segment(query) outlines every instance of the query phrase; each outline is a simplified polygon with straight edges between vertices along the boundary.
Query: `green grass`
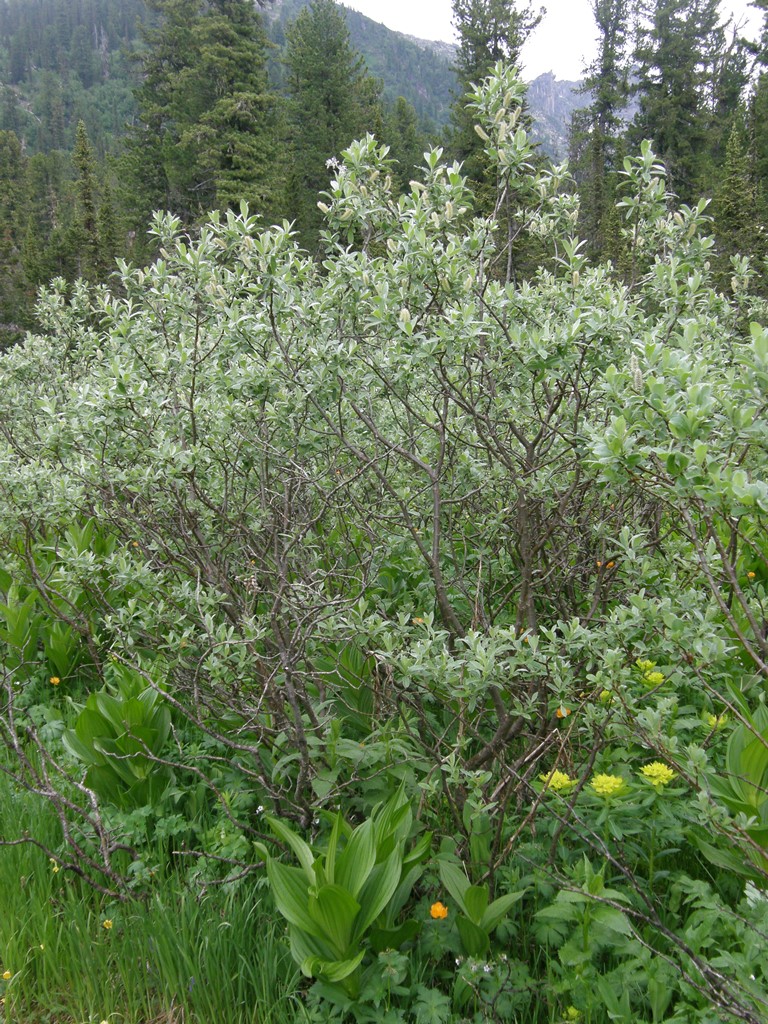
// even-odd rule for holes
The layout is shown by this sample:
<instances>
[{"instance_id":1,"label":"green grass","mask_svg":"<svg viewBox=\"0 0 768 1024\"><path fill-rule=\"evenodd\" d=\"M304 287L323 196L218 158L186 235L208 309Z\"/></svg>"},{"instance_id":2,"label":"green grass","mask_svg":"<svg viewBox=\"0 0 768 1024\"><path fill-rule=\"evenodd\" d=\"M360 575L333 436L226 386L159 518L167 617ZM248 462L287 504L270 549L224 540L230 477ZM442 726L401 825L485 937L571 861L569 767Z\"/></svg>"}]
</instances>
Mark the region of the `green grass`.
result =
<instances>
[{"instance_id":1,"label":"green grass","mask_svg":"<svg viewBox=\"0 0 768 1024\"><path fill-rule=\"evenodd\" d=\"M0 997L4 998L0 1020L15 1024L181 1024L283 1024L296 1019L297 972L281 935L282 928L267 899L251 880L235 886L187 887L176 874L156 882L150 897L123 902L107 899L64 870L55 872L45 853L31 844L0 847L0 974L10 970L12 978L0 981ZM38 799L15 789L6 777L0 776L0 837L22 836L25 830L54 849L60 844L59 826L51 809Z\"/></svg>"}]
</instances>

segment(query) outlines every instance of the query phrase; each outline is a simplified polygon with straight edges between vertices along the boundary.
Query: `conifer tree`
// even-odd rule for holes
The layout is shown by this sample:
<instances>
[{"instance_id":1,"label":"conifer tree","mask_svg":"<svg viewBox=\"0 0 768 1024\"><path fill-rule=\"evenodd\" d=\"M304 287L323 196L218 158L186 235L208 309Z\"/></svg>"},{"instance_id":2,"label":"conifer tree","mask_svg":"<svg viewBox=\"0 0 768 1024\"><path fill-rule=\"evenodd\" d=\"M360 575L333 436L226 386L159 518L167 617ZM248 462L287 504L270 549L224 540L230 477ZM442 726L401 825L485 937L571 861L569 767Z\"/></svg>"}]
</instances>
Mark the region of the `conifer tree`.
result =
<instances>
[{"instance_id":1,"label":"conifer tree","mask_svg":"<svg viewBox=\"0 0 768 1024\"><path fill-rule=\"evenodd\" d=\"M747 120L754 177L760 187L757 199L762 220L768 220L768 34L768 0L751 0L752 5L763 12L763 23L758 41L747 46L754 58L755 79L747 103Z\"/></svg>"},{"instance_id":2,"label":"conifer tree","mask_svg":"<svg viewBox=\"0 0 768 1024\"><path fill-rule=\"evenodd\" d=\"M142 56L142 83L137 92L141 118L133 133L127 161L133 189L139 188L143 200L133 210L141 228L152 208L168 208L190 223L211 209L238 205L242 199L248 200L257 212L273 215L279 170L275 165L277 126L276 98L269 91L266 69L266 36L251 0L149 0L160 19L159 26L145 31L146 50Z\"/></svg>"},{"instance_id":3,"label":"conifer tree","mask_svg":"<svg viewBox=\"0 0 768 1024\"><path fill-rule=\"evenodd\" d=\"M471 84L477 84L490 73L497 61L502 60L515 66L519 65L520 52L525 41L541 20L541 14L533 14L529 1L520 6L517 0L453 0L454 23L459 35L456 69L459 85L459 94L451 112L453 129L451 147L457 158L463 161L466 172L480 185L486 176L481 142L474 131L474 116L465 109L465 96Z\"/></svg>"},{"instance_id":4,"label":"conifer tree","mask_svg":"<svg viewBox=\"0 0 768 1024\"><path fill-rule=\"evenodd\" d=\"M635 56L640 110L630 134L630 142L637 145L642 138L652 139L657 153L667 166L671 188L685 203L694 200L711 179L711 161L717 159L719 132L725 120L733 116L741 85L745 81L741 48L727 43L726 26L720 22L719 0L639 0L640 19Z\"/></svg>"},{"instance_id":5,"label":"conifer tree","mask_svg":"<svg viewBox=\"0 0 768 1024\"><path fill-rule=\"evenodd\" d=\"M407 191L409 183L413 178L417 167L421 164L423 154L426 148L426 141L419 127L417 115L413 106L401 96L396 101L392 109L388 112L385 123L384 139L390 145L390 156L396 161L394 176L401 191Z\"/></svg>"},{"instance_id":6,"label":"conifer tree","mask_svg":"<svg viewBox=\"0 0 768 1024\"><path fill-rule=\"evenodd\" d=\"M459 33L459 43L456 67L461 93L452 110L451 151L462 163L464 171L474 185L475 199L480 213L497 217L499 238L506 234L506 244L501 247L496 272L502 271L507 280L518 279L533 271L540 259L541 245L527 231L525 217L521 218L515 213L516 200L509 189L502 187L498 175L498 170L489 159L483 142L475 131L476 113L466 106L467 94L473 84L478 84L491 73L497 60L518 66L522 45L541 19L541 14L533 13L528 0L453 0L454 23ZM530 120L524 107L517 127L530 128ZM501 196L502 209L495 209Z\"/></svg>"},{"instance_id":7,"label":"conifer tree","mask_svg":"<svg viewBox=\"0 0 768 1024\"><path fill-rule=\"evenodd\" d=\"M72 242L79 270L79 276L94 280L98 275L99 253L99 242L97 220L96 176L94 155L84 122L80 120L77 125L75 146L73 153L73 164L77 175L74 188L76 199L76 214L72 227Z\"/></svg>"},{"instance_id":8,"label":"conifer tree","mask_svg":"<svg viewBox=\"0 0 768 1024\"><path fill-rule=\"evenodd\" d=\"M120 252L113 194L109 182L105 180L101 192L101 201L99 206L97 227L98 235L98 270L99 278L103 280L115 269L115 261Z\"/></svg>"},{"instance_id":9,"label":"conifer tree","mask_svg":"<svg viewBox=\"0 0 768 1024\"><path fill-rule=\"evenodd\" d=\"M614 255L607 246L608 236L616 236L605 220L613 222L617 172L623 147L621 137L623 129L622 112L627 103L629 87L628 39L630 11L630 0L590 0L598 32L598 54L589 69L582 88L591 95L590 106L574 114L571 129L572 164L577 182L580 186L582 230L593 256Z\"/></svg>"},{"instance_id":10,"label":"conifer tree","mask_svg":"<svg viewBox=\"0 0 768 1024\"><path fill-rule=\"evenodd\" d=\"M759 269L767 253L765 227L758 213L758 186L753 176L750 157L743 129L735 123L730 134L723 172L713 199L712 210L717 248L714 265L722 287L729 290L732 276L731 258L737 255L750 256L753 268Z\"/></svg>"},{"instance_id":11,"label":"conifer tree","mask_svg":"<svg viewBox=\"0 0 768 1024\"><path fill-rule=\"evenodd\" d=\"M29 286L22 259L23 233L27 204L25 170L25 161L19 140L13 132L1 131L0 136L0 348L4 348L20 339L25 327L29 326L28 312L30 304Z\"/></svg>"},{"instance_id":12,"label":"conifer tree","mask_svg":"<svg viewBox=\"0 0 768 1024\"><path fill-rule=\"evenodd\" d=\"M321 220L317 205L318 193L327 188L330 177L327 161L335 159L357 137L381 127L380 89L365 69L364 61L352 48L344 16L332 0L313 0L288 27L285 60L290 101L289 113L293 140L293 173L289 190L289 209L306 243L313 245Z\"/></svg>"}]
</instances>

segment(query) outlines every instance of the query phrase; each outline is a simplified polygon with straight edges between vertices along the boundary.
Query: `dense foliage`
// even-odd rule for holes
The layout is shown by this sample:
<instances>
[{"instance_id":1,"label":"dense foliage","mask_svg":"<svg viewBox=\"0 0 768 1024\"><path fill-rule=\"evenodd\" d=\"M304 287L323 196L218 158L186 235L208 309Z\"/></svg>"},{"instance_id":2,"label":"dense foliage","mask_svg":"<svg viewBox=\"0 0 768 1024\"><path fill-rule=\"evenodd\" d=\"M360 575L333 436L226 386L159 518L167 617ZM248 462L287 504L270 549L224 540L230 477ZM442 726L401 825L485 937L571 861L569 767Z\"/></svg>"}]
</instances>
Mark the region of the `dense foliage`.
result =
<instances>
[{"instance_id":1,"label":"dense foliage","mask_svg":"<svg viewBox=\"0 0 768 1024\"><path fill-rule=\"evenodd\" d=\"M578 205L563 169L535 168L530 137L520 123L524 87L502 63L470 100L505 207L479 217L463 171L433 148L407 192L399 194L386 148L368 135L347 149L321 205L327 224L319 260L301 248L287 223L264 227L248 211L221 213L191 236L176 216L155 217L159 258L144 269L122 264L117 288L57 282L38 304L42 330L0 360L0 631L4 669L0 722L7 777L55 810L59 831L6 837L40 845L63 880L81 878L126 907L169 875L207 886L238 886L287 921L292 955L307 978L295 1019L378 1021L763 1022L768 1004L764 943L768 924L768 745L766 612L768 313L747 258L736 261L729 295L715 287L706 205L676 206L649 144L624 163L618 214L627 267L587 262L577 233ZM538 274L517 284L507 274L508 221L524 221L543 252ZM5 994L26 1006L21 982Z\"/></svg>"},{"instance_id":2,"label":"dense foliage","mask_svg":"<svg viewBox=\"0 0 768 1024\"><path fill-rule=\"evenodd\" d=\"M516 63L523 41L535 30L539 15L523 0L458 0L453 4L460 45L446 58L357 14L318 0L284 0L282 4L205 0L152 0L115 6L112 0L42 0L34 5L7 0L0 4L0 176L11 196L0 208L0 347L17 342L33 324L36 287L58 275L71 282L91 264L102 281L113 271L115 254L140 263L155 256L145 234L153 209L172 210L188 227L203 223L211 210L237 209L241 198L268 221L292 220L307 247L317 253L316 192L328 186L327 166L353 138L369 131L392 148L398 186L406 189L425 149L441 134L446 154L462 161L480 210L493 213L497 186L462 100L463 91L482 78L499 58ZM694 203L703 194L714 200L717 283L729 288L732 255L764 256L768 165L765 108L767 50L763 40L742 40L715 0L591 0L600 50L585 79L583 107L574 118L570 138L574 180L581 197L580 229L591 256L626 265L615 205L623 156L651 138L679 201ZM81 121L92 152L92 190L99 227L89 236L97 257L83 261L79 169L73 155ZM507 221L508 232L516 241L512 262L520 279L533 273L542 254L520 225ZM316 43L301 38L311 24Z\"/></svg>"}]
</instances>

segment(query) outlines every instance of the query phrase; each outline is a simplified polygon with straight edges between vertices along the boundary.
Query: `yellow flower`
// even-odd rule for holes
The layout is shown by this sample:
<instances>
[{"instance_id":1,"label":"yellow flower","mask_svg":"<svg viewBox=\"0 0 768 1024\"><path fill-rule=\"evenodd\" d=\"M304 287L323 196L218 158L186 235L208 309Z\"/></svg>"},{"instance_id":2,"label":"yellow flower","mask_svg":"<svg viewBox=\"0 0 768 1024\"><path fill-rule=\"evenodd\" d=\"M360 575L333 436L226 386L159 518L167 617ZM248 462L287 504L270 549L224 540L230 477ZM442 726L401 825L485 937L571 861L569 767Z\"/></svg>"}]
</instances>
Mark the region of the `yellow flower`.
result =
<instances>
[{"instance_id":1,"label":"yellow flower","mask_svg":"<svg viewBox=\"0 0 768 1024\"><path fill-rule=\"evenodd\" d=\"M439 901L432 904L430 908L430 915L433 919L440 920L447 918L448 914L448 908Z\"/></svg>"},{"instance_id":2,"label":"yellow flower","mask_svg":"<svg viewBox=\"0 0 768 1024\"><path fill-rule=\"evenodd\" d=\"M574 786L576 780L571 779L566 773L558 770L553 770L552 772L539 775L539 779L545 783L546 787L556 792L566 791Z\"/></svg>"},{"instance_id":3,"label":"yellow flower","mask_svg":"<svg viewBox=\"0 0 768 1024\"><path fill-rule=\"evenodd\" d=\"M656 667L656 663L650 660L646 659L638 659L635 664L642 672L646 672L650 671Z\"/></svg>"},{"instance_id":4,"label":"yellow flower","mask_svg":"<svg viewBox=\"0 0 768 1024\"><path fill-rule=\"evenodd\" d=\"M592 788L598 796L609 798L617 795L625 789L626 783L622 776L603 774L596 774L590 784Z\"/></svg>"},{"instance_id":5,"label":"yellow flower","mask_svg":"<svg viewBox=\"0 0 768 1024\"><path fill-rule=\"evenodd\" d=\"M728 718L727 712L719 715L711 713L707 713L705 717L707 725L712 729L722 729L727 724Z\"/></svg>"},{"instance_id":6,"label":"yellow flower","mask_svg":"<svg viewBox=\"0 0 768 1024\"><path fill-rule=\"evenodd\" d=\"M754 579L756 575L754 571L749 571L747 574L748 579Z\"/></svg>"},{"instance_id":7,"label":"yellow flower","mask_svg":"<svg viewBox=\"0 0 768 1024\"><path fill-rule=\"evenodd\" d=\"M51 869L54 874L59 872L60 868L58 864L54 858L48 858L51 865Z\"/></svg>"},{"instance_id":8,"label":"yellow flower","mask_svg":"<svg viewBox=\"0 0 768 1024\"><path fill-rule=\"evenodd\" d=\"M12 977L12 972L9 970L5 970L2 975L3 980L10 980Z\"/></svg>"},{"instance_id":9,"label":"yellow flower","mask_svg":"<svg viewBox=\"0 0 768 1024\"><path fill-rule=\"evenodd\" d=\"M646 685L653 687L660 685L664 682L665 677L662 672L656 671L646 672L643 677L643 680Z\"/></svg>"},{"instance_id":10,"label":"yellow flower","mask_svg":"<svg viewBox=\"0 0 768 1024\"><path fill-rule=\"evenodd\" d=\"M419 625L424 624L425 620L421 617L413 617L411 622L415 625Z\"/></svg>"},{"instance_id":11,"label":"yellow flower","mask_svg":"<svg viewBox=\"0 0 768 1024\"><path fill-rule=\"evenodd\" d=\"M567 1021L572 1022L578 1022L581 1018L581 1012L575 1007L571 1005L566 1009L565 1013L565 1017Z\"/></svg>"},{"instance_id":12,"label":"yellow flower","mask_svg":"<svg viewBox=\"0 0 768 1024\"><path fill-rule=\"evenodd\" d=\"M61 679L57 676L51 676L49 681L51 685L55 686L59 686Z\"/></svg>"},{"instance_id":13,"label":"yellow flower","mask_svg":"<svg viewBox=\"0 0 768 1024\"><path fill-rule=\"evenodd\" d=\"M660 762L653 762L641 768L639 774L654 786L661 787L667 785L676 777L676 773L668 766Z\"/></svg>"},{"instance_id":14,"label":"yellow flower","mask_svg":"<svg viewBox=\"0 0 768 1024\"><path fill-rule=\"evenodd\" d=\"M113 927L113 921L110 919L105 919L102 923L102 927L106 930L111 930Z\"/></svg>"}]
</instances>

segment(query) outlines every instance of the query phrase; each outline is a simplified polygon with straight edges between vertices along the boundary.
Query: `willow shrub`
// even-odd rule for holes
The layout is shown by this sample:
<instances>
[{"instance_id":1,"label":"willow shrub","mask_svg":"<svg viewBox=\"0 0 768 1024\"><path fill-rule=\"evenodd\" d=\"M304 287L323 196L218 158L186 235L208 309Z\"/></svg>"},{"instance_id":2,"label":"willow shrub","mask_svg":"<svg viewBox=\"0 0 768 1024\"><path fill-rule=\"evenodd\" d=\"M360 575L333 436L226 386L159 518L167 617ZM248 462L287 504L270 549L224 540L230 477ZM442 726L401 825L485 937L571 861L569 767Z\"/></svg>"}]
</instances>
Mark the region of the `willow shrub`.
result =
<instances>
[{"instance_id":1,"label":"willow shrub","mask_svg":"<svg viewBox=\"0 0 768 1024\"><path fill-rule=\"evenodd\" d=\"M541 910L559 887L580 893L558 925L519 909L521 935L551 952L548 980L558 997L658 1021L671 1011L647 979L677 977L673 1005L711 1007L756 1021L765 996L746 951L760 902L742 903L746 877L729 882L713 848L759 866L748 820L709 796L708 779L725 770L723 732L759 702L768 672L765 612L768 571L765 305L750 294L750 262L737 260L729 298L713 288L705 204L677 209L649 146L625 163L623 268L588 264L577 234L578 204L565 169L539 165L520 117L524 87L501 65L471 100L499 191L495 216L477 217L466 178L432 149L408 194L396 195L386 149L369 136L348 149L322 205L328 228L320 261L300 250L287 224L262 227L251 213L217 215L192 239L171 215L154 219L161 256L146 269L122 265L113 290L53 284L38 307L44 331L0 359L0 522L7 607L23 607L37 642L14 641L15 610L2 614L6 672L1 729L26 785L56 803L66 835L110 889L122 885L126 844L141 863L139 834L89 790L60 740L89 693L103 687L110 659L141 673L173 717L162 755L137 739L135 757L152 758L177 781L155 811L165 830L212 859L251 861L262 809L322 832L325 808L361 817L404 783L422 826L443 835L476 886L530 886ZM720 929L721 955L697 941L691 913L697 897ZM45 658L64 628L71 673L62 677ZM657 762L674 774L676 798L662 803L665 783L636 773ZM657 846L625 814L644 815L659 804ZM524 279L517 261L534 239L541 267ZM653 898L661 878L673 911L666 918ZM757 893L766 877L748 870Z\"/></svg>"}]
</instances>

